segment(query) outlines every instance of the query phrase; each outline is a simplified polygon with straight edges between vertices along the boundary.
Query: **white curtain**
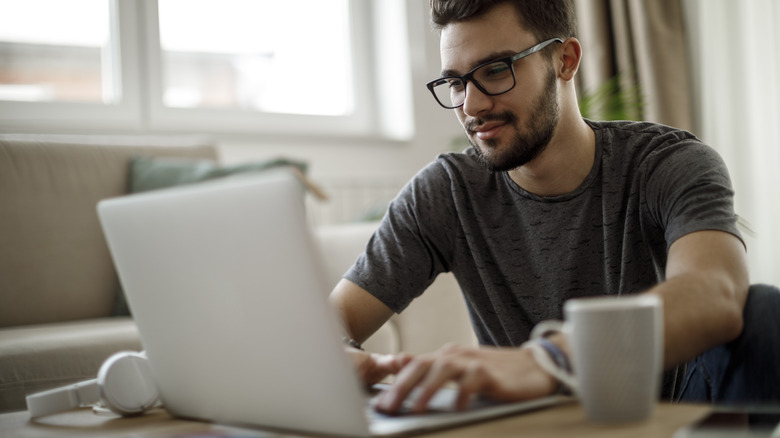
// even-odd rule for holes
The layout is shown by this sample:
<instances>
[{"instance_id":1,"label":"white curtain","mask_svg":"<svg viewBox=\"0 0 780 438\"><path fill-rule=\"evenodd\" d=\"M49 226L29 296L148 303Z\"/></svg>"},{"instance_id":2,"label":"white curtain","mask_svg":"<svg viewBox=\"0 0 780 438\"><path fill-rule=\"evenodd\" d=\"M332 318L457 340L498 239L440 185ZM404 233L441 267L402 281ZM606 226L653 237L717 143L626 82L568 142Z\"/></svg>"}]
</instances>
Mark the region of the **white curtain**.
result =
<instances>
[{"instance_id":1,"label":"white curtain","mask_svg":"<svg viewBox=\"0 0 780 438\"><path fill-rule=\"evenodd\" d=\"M735 188L737 212L754 232L745 232L752 281L780 285L780 0L684 0L689 34L695 116L694 131L703 140L718 150L728 165Z\"/></svg>"}]
</instances>

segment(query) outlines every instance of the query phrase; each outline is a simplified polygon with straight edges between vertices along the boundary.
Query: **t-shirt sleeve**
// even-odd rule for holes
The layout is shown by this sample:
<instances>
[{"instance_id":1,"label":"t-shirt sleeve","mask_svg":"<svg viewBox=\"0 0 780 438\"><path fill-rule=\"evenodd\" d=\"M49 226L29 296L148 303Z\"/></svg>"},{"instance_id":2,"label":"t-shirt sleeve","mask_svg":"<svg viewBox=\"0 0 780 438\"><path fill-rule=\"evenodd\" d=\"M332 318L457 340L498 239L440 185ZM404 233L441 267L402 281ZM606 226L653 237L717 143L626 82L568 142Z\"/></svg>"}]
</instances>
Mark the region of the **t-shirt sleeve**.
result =
<instances>
[{"instance_id":1,"label":"t-shirt sleeve","mask_svg":"<svg viewBox=\"0 0 780 438\"><path fill-rule=\"evenodd\" d=\"M360 286L379 299L393 311L399 313L431 284L439 273L449 271L444 252L449 251L448 237L445 230L451 227L447 222L453 220L440 213L450 208L446 204L451 202L451 196L447 196L449 189L447 174L437 162L433 162L414 177L390 204L387 212L380 225L368 243L365 251L343 277Z\"/></svg>"},{"instance_id":2,"label":"t-shirt sleeve","mask_svg":"<svg viewBox=\"0 0 780 438\"><path fill-rule=\"evenodd\" d=\"M647 180L648 207L656 222L663 228L668 249L671 244L684 235L697 231L708 230L717 230L730 233L742 239L737 226L737 219L733 203L734 193L726 165L714 149L692 138L673 145L658 148L645 163L647 167Z\"/></svg>"}]
</instances>

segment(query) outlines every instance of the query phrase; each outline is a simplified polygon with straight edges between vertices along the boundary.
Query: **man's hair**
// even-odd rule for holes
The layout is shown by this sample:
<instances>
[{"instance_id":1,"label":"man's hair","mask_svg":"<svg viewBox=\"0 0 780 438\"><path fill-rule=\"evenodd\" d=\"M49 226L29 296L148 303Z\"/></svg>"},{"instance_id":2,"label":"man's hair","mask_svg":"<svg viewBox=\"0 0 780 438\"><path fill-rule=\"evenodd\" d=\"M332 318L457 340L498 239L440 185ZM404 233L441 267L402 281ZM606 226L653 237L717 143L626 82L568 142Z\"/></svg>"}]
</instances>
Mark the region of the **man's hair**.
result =
<instances>
[{"instance_id":1,"label":"man's hair","mask_svg":"<svg viewBox=\"0 0 780 438\"><path fill-rule=\"evenodd\" d=\"M576 18L573 4L571 0L430 0L432 25L436 30L440 30L450 24L480 17L499 4L508 3L514 7L520 19L520 25L532 33L540 42L554 37L567 38L576 36Z\"/></svg>"}]
</instances>

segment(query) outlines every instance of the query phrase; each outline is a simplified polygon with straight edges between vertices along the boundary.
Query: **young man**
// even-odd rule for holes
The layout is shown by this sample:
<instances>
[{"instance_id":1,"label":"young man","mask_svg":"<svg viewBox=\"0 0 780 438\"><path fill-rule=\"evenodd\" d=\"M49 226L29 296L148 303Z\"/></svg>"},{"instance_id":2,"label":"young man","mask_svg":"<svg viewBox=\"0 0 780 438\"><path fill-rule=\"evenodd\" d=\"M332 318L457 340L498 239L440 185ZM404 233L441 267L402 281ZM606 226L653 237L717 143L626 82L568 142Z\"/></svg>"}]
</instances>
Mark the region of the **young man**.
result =
<instances>
[{"instance_id":1,"label":"young man","mask_svg":"<svg viewBox=\"0 0 780 438\"><path fill-rule=\"evenodd\" d=\"M452 271L461 285L481 348L449 346L427 355L387 357L353 353L367 382L398 372L394 385L381 396L378 409L394 413L415 386L423 390L414 409L424 410L430 397L447 381L457 383L462 407L475 392L500 400L524 400L554 393L559 384L535 362L529 350L517 347L528 339L533 326L544 319L561 319L563 301L588 295L648 293L661 295L665 307L665 366L672 369L738 337L743 329L743 313L749 286L744 247L737 229L730 183L725 165L714 151L686 132L648 123L584 121L578 110L574 81L581 57L581 46L575 35L573 6L567 1L473 1L431 0L433 21L441 32L442 77L428 85L440 105L454 110L472 146L461 154L444 154L420 172L398 195L364 253L331 294L331 301L340 310L351 337L364 341L395 312L400 312L442 272ZM556 334L549 339L565 354L570 352L564 335Z\"/></svg>"}]
</instances>

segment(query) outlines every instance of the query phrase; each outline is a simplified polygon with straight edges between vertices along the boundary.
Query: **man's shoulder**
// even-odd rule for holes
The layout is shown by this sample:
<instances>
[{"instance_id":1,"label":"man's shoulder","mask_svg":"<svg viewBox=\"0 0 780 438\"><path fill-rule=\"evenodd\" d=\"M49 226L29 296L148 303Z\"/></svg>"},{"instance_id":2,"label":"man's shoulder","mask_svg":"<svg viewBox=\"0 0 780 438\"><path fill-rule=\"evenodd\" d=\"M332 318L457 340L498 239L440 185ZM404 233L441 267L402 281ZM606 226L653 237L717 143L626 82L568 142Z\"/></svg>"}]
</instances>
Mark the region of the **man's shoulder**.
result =
<instances>
[{"instance_id":1,"label":"man's shoulder","mask_svg":"<svg viewBox=\"0 0 780 438\"><path fill-rule=\"evenodd\" d=\"M699 141L693 134L685 130L678 128L653 122L641 121L596 121L586 120L586 122L594 131L599 132L604 140L617 141L623 140L626 141L637 140L643 142L653 141L652 140L665 142L684 141L690 140Z\"/></svg>"},{"instance_id":2,"label":"man's shoulder","mask_svg":"<svg viewBox=\"0 0 780 438\"><path fill-rule=\"evenodd\" d=\"M480 163L479 158L472 146L460 152L448 152L439 154L436 158L421 170L416 176L416 180L422 179L427 180L432 179L439 180L443 177L447 179L461 178L466 175L469 179L481 177L488 177L492 174Z\"/></svg>"},{"instance_id":3,"label":"man's shoulder","mask_svg":"<svg viewBox=\"0 0 780 438\"><path fill-rule=\"evenodd\" d=\"M504 177L504 172L493 172L489 170L480 161L473 149L469 148L461 152L449 152L440 154L413 177L402 192L402 198L407 199L426 199L427 204L438 202L460 202L466 197L480 197L493 196L498 188L507 184Z\"/></svg>"},{"instance_id":4,"label":"man's shoulder","mask_svg":"<svg viewBox=\"0 0 780 438\"><path fill-rule=\"evenodd\" d=\"M703 143L694 135L688 131L661 124L650 122L620 121L586 121L596 134L597 142L607 160L629 161L631 166L636 166L641 162L648 163L648 159L654 161L666 157L684 154L715 153L711 148Z\"/></svg>"},{"instance_id":5,"label":"man's shoulder","mask_svg":"<svg viewBox=\"0 0 780 438\"><path fill-rule=\"evenodd\" d=\"M480 165L477 153L473 146L470 146L459 152L448 152L439 154L434 162L440 165L449 165L461 168L466 168L470 169L480 167L483 171L485 168Z\"/></svg>"}]
</instances>

